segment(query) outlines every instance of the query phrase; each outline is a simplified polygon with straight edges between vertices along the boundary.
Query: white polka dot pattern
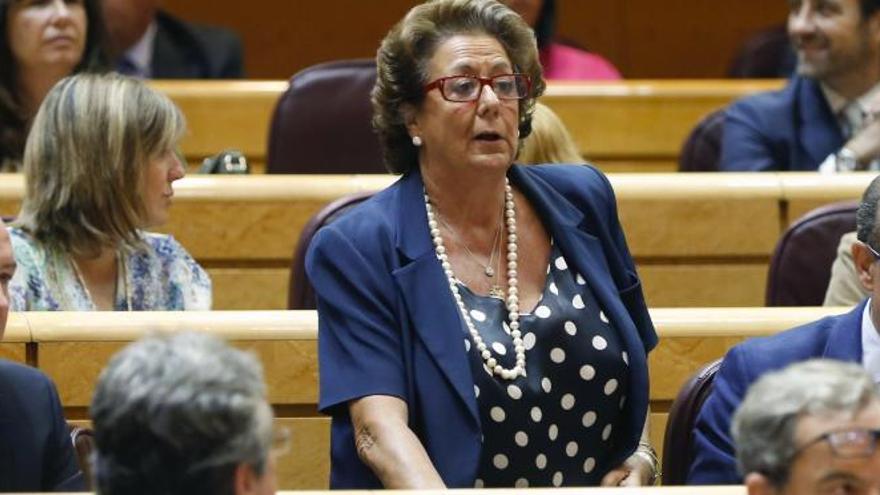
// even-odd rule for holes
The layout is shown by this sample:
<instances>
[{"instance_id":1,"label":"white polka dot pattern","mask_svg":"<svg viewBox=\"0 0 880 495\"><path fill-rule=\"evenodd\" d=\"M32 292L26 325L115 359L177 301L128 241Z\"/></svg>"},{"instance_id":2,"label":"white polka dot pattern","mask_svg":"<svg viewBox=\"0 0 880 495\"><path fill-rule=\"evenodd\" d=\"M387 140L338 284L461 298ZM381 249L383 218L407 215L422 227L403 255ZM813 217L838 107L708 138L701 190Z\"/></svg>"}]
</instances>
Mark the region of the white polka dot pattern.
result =
<instances>
[{"instance_id":1,"label":"white polka dot pattern","mask_svg":"<svg viewBox=\"0 0 880 495\"><path fill-rule=\"evenodd\" d=\"M506 355L507 351L506 347L502 344L499 342L494 342L491 346L494 351L498 354L504 356L502 355Z\"/></svg>"},{"instance_id":2,"label":"white polka dot pattern","mask_svg":"<svg viewBox=\"0 0 880 495\"><path fill-rule=\"evenodd\" d=\"M555 363L559 364L565 361L565 351L560 348L553 348L550 353L550 359Z\"/></svg>"},{"instance_id":3,"label":"white polka dot pattern","mask_svg":"<svg viewBox=\"0 0 880 495\"><path fill-rule=\"evenodd\" d=\"M536 307L535 314L536 316L543 319L549 318L552 314L552 313L549 307L543 305Z\"/></svg>"},{"instance_id":4,"label":"white polka dot pattern","mask_svg":"<svg viewBox=\"0 0 880 495\"><path fill-rule=\"evenodd\" d=\"M577 454L579 447L577 443L573 441L566 443L566 449L565 447L566 455L569 457L575 457Z\"/></svg>"},{"instance_id":5,"label":"white polka dot pattern","mask_svg":"<svg viewBox=\"0 0 880 495\"><path fill-rule=\"evenodd\" d=\"M606 382L606 383L604 387L604 391L605 395L609 395L609 396L614 393L617 389L618 385L618 381L615 379L611 379Z\"/></svg>"},{"instance_id":6,"label":"white polka dot pattern","mask_svg":"<svg viewBox=\"0 0 880 495\"><path fill-rule=\"evenodd\" d=\"M508 457L503 454L498 454L493 457L493 465L498 469L502 470L507 468L509 463Z\"/></svg>"},{"instance_id":7,"label":"white polka dot pattern","mask_svg":"<svg viewBox=\"0 0 880 495\"><path fill-rule=\"evenodd\" d=\"M532 420L536 423L541 421L542 417L542 410L538 407L536 406L531 408L530 415Z\"/></svg>"},{"instance_id":8,"label":"white polka dot pattern","mask_svg":"<svg viewBox=\"0 0 880 495\"><path fill-rule=\"evenodd\" d=\"M483 312L476 309L471 309L470 312L471 317L476 321L481 322L485 322L486 320L486 314Z\"/></svg>"},{"instance_id":9,"label":"white polka dot pattern","mask_svg":"<svg viewBox=\"0 0 880 495\"><path fill-rule=\"evenodd\" d=\"M550 393L552 390L552 383L549 378L544 377L541 381L541 386L545 393Z\"/></svg>"},{"instance_id":10,"label":"white polka dot pattern","mask_svg":"<svg viewBox=\"0 0 880 495\"><path fill-rule=\"evenodd\" d=\"M583 380L588 381L592 380L596 376L596 372L594 367L590 365L583 365L580 370L580 375Z\"/></svg>"},{"instance_id":11,"label":"white polka dot pattern","mask_svg":"<svg viewBox=\"0 0 880 495\"><path fill-rule=\"evenodd\" d=\"M584 472L587 474L591 473L594 470L596 466L596 459L592 457L590 457L585 460L583 467Z\"/></svg>"},{"instance_id":12,"label":"white polka dot pattern","mask_svg":"<svg viewBox=\"0 0 880 495\"><path fill-rule=\"evenodd\" d=\"M574 336L577 334L577 328L574 322L570 321L567 321L564 325L565 332L566 331L569 335Z\"/></svg>"},{"instance_id":13,"label":"white polka dot pattern","mask_svg":"<svg viewBox=\"0 0 880 495\"><path fill-rule=\"evenodd\" d=\"M595 349L600 351L606 349L608 345L607 341L604 337L600 336L595 336L592 341L592 344Z\"/></svg>"},{"instance_id":14,"label":"white polka dot pattern","mask_svg":"<svg viewBox=\"0 0 880 495\"><path fill-rule=\"evenodd\" d=\"M534 333L528 332L523 337L523 344L526 350L531 350L535 346L536 342L536 337Z\"/></svg>"},{"instance_id":15,"label":"white polka dot pattern","mask_svg":"<svg viewBox=\"0 0 880 495\"><path fill-rule=\"evenodd\" d=\"M555 259L555 265L558 270L567 270L568 266L566 260L561 256Z\"/></svg>"},{"instance_id":16,"label":"white polka dot pattern","mask_svg":"<svg viewBox=\"0 0 880 495\"><path fill-rule=\"evenodd\" d=\"M582 419L582 423L585 428L590 428L595 424L597 420L597 416L596 412L592 411L588 411L583 415Z\"/></svg>"},{"instance_id":17,"label":"white polka dot pattern","mask_svg":"<svg viewBox=\"0 0 880 495\"><path fill-rule=\"evenodd\" d=\"M548 429L548 437L551 441L555 441L557 439L559 430L558 429L557 425L553 424L552 423Z\"/></svg>"},{"instance_id":18,"label":"white polka dot pattern","mask_svg":"<svg viewBox=\"0 0 880 495\"><path fill-rule=\"evenodd\" d=\"M586 307L581 295L577 293L572 299L572 305L575 309L579 309L580 310L585 308Z\"/></svg>"},{"instance_id":19,"label":"white polka dot pattern","mask_svg":"<svg viewBox=\"0 0 880 495\"><path fill-rule=\"evenodd\" d=\"M602 434L602 440L607 441L610 437L612 429L612 426L613 425L609 424L603 429Z\"/></svg>"},{"instance_id":20,"label":"white polka dot pattern","mask_svg":"<svg viewBox=\"0 0 880 495\"><path fill-rule=\"evenodd\" d=\"M562 484L564 480L563 475L562 473L557 471L553 476L552 480L552 484L556 487L560 487Z\"/></svg>"},{"instance_id":21,"label":"white polka dot pattern","mask_svg":"<svg viewBox=\"0 0 880 495\"><path fill-rule=\"evenodd\" d=\"M521 431L520 431L515 434L514 439L515 442L518 446L523 447L527 446L528 442L528 436L525 432Z\"/></svg>"},{"instance_id":22,"label":"white polka dot pattern","mask_svg":"<svg viewBox=\"0 0 880 495\"><path fill-rule=\"evenodd\" d=\"M569 411L573 408L575 403L575 399L574 395L570 394L565 394L561 399L560 404L563 410Z\"/></svg>"},{"instance_id":23,"label":"white polka dot pattern","mask_svg":"<svg viewBox=\"0 0 880 495\"><path fill-rule=\"evenodd\" d=\"M493 420L497 422L502 422L506 419L506 415L505 411L501 408L496 406L490 410L490 415Z\"/></svg>"},{"instance_id":24,"label":"white polka dot pattern","mask_svg":"<svg viewBox=\"0 0 880 495\"><path fill-rule=\"evenodd\" d=\"M521 399L522 395L522 391L518 386L514 385L508 385L507 390L508 396L515 400Z\"/></svg>"},{"instance_id":25,"label":"white polka dot pattern","mask_svg":"<svg viewBox=\"0 0 880 495\"><path fill-rule=\"evenodd\" d=\"M529 483L527 479L523 478L520 478L516 480L515 484L515 488L527 488L529 487Z\"/></svg>"},{"instance_id":26,"label":"white polka dot pattern","mask_svg":"<svg viewBox=\"0 0 880 495\"><path fill-rule=\"evenodd\" d=\"M538 469L541 470L545 469L547 465L547 456L542 453L543 454L538 454L535 460L535 464Z\"/></svg>"},{"instance_id":27,"label":"white polka dot pattern","mask_svg":"<svg viewBox=\"0 0 880 495\"><path fill-rule=\"evenodd\" d=\"M548 290L554 295L558 295L559 293L559 291L556 285L556 284L551 282L548 287Z\"/></svg>"}]
</instances>

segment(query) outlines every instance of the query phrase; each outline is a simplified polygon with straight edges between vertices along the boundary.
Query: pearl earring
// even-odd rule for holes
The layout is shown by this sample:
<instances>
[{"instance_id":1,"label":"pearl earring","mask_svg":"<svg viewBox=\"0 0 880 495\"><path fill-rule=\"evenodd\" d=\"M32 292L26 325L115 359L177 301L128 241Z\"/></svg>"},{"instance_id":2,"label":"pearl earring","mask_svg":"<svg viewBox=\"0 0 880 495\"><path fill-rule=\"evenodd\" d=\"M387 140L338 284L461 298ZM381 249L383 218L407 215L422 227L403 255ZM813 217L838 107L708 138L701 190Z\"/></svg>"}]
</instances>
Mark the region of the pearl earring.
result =
<instances>
[{"instance_id":1,"label":"pearl earring","mask_svg":"<svg viewBox=\"0 0 880 495\"><path fill-rule=\"evenodd\" d=\"M413 136L412 139L412 144L416 147L420 147L423 143L421 137L417 136Z\"/></svg>"}]
</instances>

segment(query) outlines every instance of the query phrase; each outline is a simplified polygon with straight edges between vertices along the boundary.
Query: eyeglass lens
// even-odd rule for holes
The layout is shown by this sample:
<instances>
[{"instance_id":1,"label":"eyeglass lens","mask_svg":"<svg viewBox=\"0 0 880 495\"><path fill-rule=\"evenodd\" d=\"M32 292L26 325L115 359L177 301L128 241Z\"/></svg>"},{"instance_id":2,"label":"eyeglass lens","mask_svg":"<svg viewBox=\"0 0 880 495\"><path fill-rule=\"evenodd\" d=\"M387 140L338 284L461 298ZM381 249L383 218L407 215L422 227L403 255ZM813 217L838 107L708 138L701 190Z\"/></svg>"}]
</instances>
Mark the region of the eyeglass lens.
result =
<instances>
[{"instance_id":1,"label":"eyeglass lens","mask_svg":"<svg viewBox=\"0 0 880 495\"><path fill-rule=\"evenodd\" d=\"M444 80L442 86L443 96L453 101L470 101L479 98L483 84L479 78L468 76L455 76ZM520 99L527 96L528 86L525 76L518 74L496 76L490 79L493 92L501 99Z\"/></svg>"}]
</instances>

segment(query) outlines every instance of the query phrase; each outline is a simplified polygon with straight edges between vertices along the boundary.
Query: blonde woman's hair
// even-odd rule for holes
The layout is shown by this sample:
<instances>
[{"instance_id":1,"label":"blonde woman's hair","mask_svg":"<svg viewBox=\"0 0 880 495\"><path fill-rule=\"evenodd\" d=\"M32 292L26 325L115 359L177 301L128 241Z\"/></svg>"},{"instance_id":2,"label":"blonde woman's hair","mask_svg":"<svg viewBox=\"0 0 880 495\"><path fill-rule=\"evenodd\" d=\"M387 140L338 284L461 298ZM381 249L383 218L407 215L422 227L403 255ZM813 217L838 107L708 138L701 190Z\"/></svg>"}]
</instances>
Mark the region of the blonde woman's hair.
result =
<instances>
[{"instance_id":1,"label":"blonde woman's hair","mask_svg":"<svg viewBox=\"0 0 880 495\"><path fill-rule=\"evenodd\" d=\"M32 235L39 243L79 255L96 255L107 246L135 249L142 244L137 230L144 224L145 211L141 191L144 171L151 160L176 146L186 129L181 111L166 97L137 80L115 74L103 75L79 74L60 80L46 96L36 116L25 147L23 167L26 183L26 193L16 225Z\"/></svg>"},{"instance_id":2,"label":"blonde woman's hair","mask_svg":"<svg viewBox=\"0 0 880 495\"><path fill-rule=\"evenodd\" d=\"M571 135L559 117L548 107L539 102L536 102L532 120L532 133L524 141L517 162L524 164L560 163L585 163Z\"/></svg>"}]
</instances>

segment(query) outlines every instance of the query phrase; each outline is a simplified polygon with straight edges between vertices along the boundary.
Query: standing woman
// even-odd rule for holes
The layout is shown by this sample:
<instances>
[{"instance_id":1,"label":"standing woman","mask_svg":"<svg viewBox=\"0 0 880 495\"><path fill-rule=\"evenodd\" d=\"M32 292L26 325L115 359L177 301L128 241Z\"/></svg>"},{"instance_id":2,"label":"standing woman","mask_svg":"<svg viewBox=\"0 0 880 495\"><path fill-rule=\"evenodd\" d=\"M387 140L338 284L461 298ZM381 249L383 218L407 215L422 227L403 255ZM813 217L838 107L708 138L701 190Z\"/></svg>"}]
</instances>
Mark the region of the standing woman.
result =
<instances>
[{"instance_id":1,"label":"standing woman","mask_svg":"<svg viewBox=\"0 0 880 495\"><path fill-rule=\"evenodd\" d=\"M520 16L495 0L434 0L414 8L386 35L377 55L378 80L373 91L374 118L389 169L404 176L397 182L320 231L310 247L306 268L318 296L319 325L320 409L333 416L331 488L388 488L637 485L650 483L656 475L656 458L647 441L648 386L647 353L657 340L617 216L615 198L606 177L590 166L514 166L521 140L529 134L533 106L544 87L534 36Z\"/></svg>"},{"instance_id":2,"label":"standing woman","mask_svg":"<svg viewBox=\"0 0 880 495\"><path fill-rule=\"evenodd\" d=\"M175 150L186 128L181 112L168 98L134 79L116 75L80 74L63 79L47 94L34 120L24 153L25 195L21 211L10 232L17 269L10 285L10 305L12 310L208 310L211 304L211 283L207 274L172 236L146 232L167 222L173 194L172 183L184 176L184 168Z\"/></svg>"},{"instance_id":3,"label":"standing woman","mask_svg":"<svg viewBox=\"0 0 880 495\"><path fill-rule=\"evenodd\" d=\"M15 171L20 168L23 151L29 125L45 95L56 82L72 73L103 68L106 60L102 46L103 29L97 0L0 0L0 93L0 171Z\"/></svg>"}]
</instances>

